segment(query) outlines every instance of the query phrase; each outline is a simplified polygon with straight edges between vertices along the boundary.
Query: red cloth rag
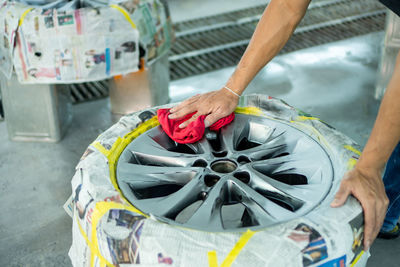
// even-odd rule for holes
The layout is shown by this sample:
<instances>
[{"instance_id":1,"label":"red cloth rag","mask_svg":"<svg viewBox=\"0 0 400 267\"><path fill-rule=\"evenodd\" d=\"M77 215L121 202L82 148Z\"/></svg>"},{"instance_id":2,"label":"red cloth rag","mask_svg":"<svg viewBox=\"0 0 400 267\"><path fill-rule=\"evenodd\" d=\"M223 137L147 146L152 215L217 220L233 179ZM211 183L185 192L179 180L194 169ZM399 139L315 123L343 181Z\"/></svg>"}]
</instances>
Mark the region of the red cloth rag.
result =
<instances>
[{"instance_id":1,"label":"red cloth rag","mask_svg":"<svg viewBox=\"0 0 400 267\"><path fill-rule=\"evenodd\" d=\"M205 129L205 122L204 122L206 115L202 115L198 117L195 121L191 122L187 127L183 128L179 128L179 125L192 117L195 113L188 114L182 118L176 119L169 119L167 115L170 115L169 109L159 109L157 112L158 119L163 129L168 136L172 139L178 143L182 144L193 143L200 140L203 137ZM208 128L211 130L216 131L222 127L232 122L235 116L233 112L231 114L225 117L220 119Z\"/></svg>"}]
</instances>

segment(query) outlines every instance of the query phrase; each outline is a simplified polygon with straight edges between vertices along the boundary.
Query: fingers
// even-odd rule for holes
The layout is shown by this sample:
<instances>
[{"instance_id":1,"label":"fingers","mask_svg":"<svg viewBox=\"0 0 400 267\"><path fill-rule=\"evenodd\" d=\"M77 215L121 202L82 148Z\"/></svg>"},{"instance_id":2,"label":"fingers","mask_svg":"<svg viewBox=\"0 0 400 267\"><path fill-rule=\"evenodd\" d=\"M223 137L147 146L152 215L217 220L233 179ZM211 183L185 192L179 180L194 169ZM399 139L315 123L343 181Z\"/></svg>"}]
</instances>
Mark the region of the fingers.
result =
<instances>
[{"instance_id":1,"label":"fingers","mask_svg":"<svg viewBox=\"0 0 400 267\"><path fill-rule=\"evenodd\" d=\"M199 112L197 112L197 113L192 116L192 117L181 124L180 123L179 128L183 128L187 127L190 123L194 121L200 116Z\"/></svg>"},{"instance_id":2,"label":"fingers","mask_svg":"<svg viewBox=\"0 0 400 267\"><path fill-rule=\"evenodd\" d=\"M192 104L196 101L197 101L200 96L199 94L196 95L190 98L185 100L176 106L170 109L170 113L174 113L179 111L184 108L191 105Z\"/></svg>"},{"instance_id":3,"label":"fingers","mask_svg":"<svg viewBox=\"0 0 400 267\"><path fill-rule=\"evenodd\" d=\"M332 201L331 206L332 207L336 208L342 206L346 201L351 192L351 189L346 180L342 180L340 187L340 188L336 194L335 197L336 198Z\"/></svg>"},{"instance_id":4,"label":"fingers","mask_svg":"<svg viewBox=\"0 0 400 267\"><path fill-rule=\"evenodd\" d=\"M365 201L360 201L362 204L364 212L364 249L366 252L369 248L373 239L374 235L376 231L376 221L377 219L376 214L376 210L372 201L364 200Z\"/></svg>"},{"instance_id":5,"label":"fingers","mask_svg":"<svg viewBox=\"0 0 400 267\"><path fill-rule=\"evenodd\" d=\"M339 190L335 196L335 200L331 204L332 207L338 207L344 204L347 198L351 193L358 199L362 206L364 214L364 250L368 250L378 234L380 230L385 217L388 204L388 199L385 193L384 186L379 171L368 169L363 169L363 172L356 168L345 174L345 178L343 179Z\"/></svg>"},{"instance_id":6,"label":"fingers","mask_svg":"<svg viewBox=\"0 0 400 267\"><path fill-rule=\"evenodd\" d=\"M170 109L170 115L167 117L170 119L177 119L182 117L186 115L194 112L198 110L197 106L199 106L194 103L199 100L200 95L196 95L184 101L178 105Z\"/></svg>"},{"instance_id":7,"label":"fingers","mask_svg":"<svg viewBox=\"0 0 400 267\"><path fill-rule=\"evenodd\" d=\"M219 114L215 113L212 113L208 115L205 119L205 127L207 128L212 125L221 118L224 117Z\"/></svg>"},{"instance_id":8,"label":"fingers","mask_svg":"<svg viewBox=\"0 0 400 267\"><path fill-rule=\"evenodd\" d=\"M177 119L182 117L188 114L195 112L197 110L195 106L191 105L187 105L187 106L181 108L174 113L173 112L172 114L170 110L170 114L168 117L170 119Z\"/></svg>"},{"instance_id":9,"label":"fingers","mask_svg":"<svg viewBox=\"0 0 400 267\"><path fill-rule=\"evenodd\" d=\"M364 250L368 250L377 236L381 228L386 214L388 203L387 197L385 193L383 196L371 195L367 196L366 200L362 200L362 204L364 211L365 226L364 233Z\"/></svg>"}]
</instances>

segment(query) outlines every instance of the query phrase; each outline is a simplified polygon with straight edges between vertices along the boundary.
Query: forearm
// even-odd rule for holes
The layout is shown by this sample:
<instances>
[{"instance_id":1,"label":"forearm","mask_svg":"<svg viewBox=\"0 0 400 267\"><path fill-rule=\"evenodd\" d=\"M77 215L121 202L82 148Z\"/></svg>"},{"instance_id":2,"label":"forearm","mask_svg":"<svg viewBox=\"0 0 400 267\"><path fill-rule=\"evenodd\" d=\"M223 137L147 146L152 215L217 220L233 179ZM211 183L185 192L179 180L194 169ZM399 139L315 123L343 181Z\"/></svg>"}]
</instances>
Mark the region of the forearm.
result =
<instances>
[{"instance_id":1,"label":"forearm","mask_svg":"<svg viewBox=\"0 0 400 267\"><path fill-rule=\"evenodd\" d=\"M294 30L304 15L309 4L310 0L272 0L264 12L254 32L249 44L234 73L227 82L227 86L239 94L243 92L247 86L259 71L262 68L279 52L286 43L292 34Z\"/></svg>"},{"instance_id":2,"label":"forearm","mask_svg":"<svg viewBox=\"0 0 400 267\"><path fill-rule=\"evenodd\" d=\"M390 81L380 107L377 118L369 139L358 162L357 167L364 169L374 169L380 171L382 171L393 150L400 140L400 53L397 57L396 66L394 72Z\"/></svg>"}]
</instances>

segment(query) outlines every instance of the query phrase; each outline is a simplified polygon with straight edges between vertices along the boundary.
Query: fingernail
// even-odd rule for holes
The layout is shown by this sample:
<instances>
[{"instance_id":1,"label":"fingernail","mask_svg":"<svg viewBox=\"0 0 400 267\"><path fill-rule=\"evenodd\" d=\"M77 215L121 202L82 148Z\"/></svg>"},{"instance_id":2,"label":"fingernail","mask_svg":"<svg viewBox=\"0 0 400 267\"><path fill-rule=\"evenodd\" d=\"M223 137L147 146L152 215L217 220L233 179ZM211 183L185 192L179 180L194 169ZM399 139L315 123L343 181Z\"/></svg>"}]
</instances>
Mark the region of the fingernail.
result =
<instances>
[{"instance_id":1,"label":"fingernail","mask_svg":"<svg viewBox=\"0 0 400 267\"><path fill-rule=\"evenodd\" d=\"M205 128L208 128L210 125L211 124L207 121L205 121Z\"/></svg>"},{"instance_id":2,"label":"fingernail","mask_svg":"<svg viewBox=\"0 0 400 267\"><path fill-rule=\"evenodd\" d=\"M169 120L170 119L173 119L175 117L173 116L175 115L172 114L168 115Z\"/></svg>"},{"instance_id":3,"label":"fingernail","mask_svg":"<svg viewBox=\"0 0 400 267\"><path fill-rule=\"evenodd\" d=\"M339 204L339 200L338 199L334 199L331 203L332 208L333 207L338 205Z\"/></svg>"},{"instance_id":4,"label":"fingernail","mask_svg":"<svg viewBox=\"0 0 400 267\"><path fill-rule=\"evenodd\" d=\"M181 124L180 123L179 128L184 128L184 126L185 125Z\"/></svg>"}]
</instances>

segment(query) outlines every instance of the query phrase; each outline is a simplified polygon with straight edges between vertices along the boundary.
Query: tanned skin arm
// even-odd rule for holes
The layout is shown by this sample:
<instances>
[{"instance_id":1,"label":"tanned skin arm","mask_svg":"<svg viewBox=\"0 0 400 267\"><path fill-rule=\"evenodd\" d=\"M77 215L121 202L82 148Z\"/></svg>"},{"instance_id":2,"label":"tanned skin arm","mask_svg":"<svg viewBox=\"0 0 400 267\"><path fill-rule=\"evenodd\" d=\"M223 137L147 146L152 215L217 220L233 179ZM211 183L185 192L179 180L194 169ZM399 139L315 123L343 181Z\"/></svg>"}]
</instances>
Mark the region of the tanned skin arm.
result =
<instances>
[{"instance_id":1,"label":"tanned skin arm","mask_svg":"<svg viewBox=\"0 0 400 267\"><path fill-rule=\"evenodd\" d=\"M288 40L305 13L311 0L271 0L264 12L258 24L247 48L236 68L236 69L226 84L227 86L240 95L255 76L282 48ZM233 112L238 102L238 97L226 89L222 89L201 95L197 95L183 102L179 105L171 109L170 119L174 119L182 117L187 114L196 112L191 119L181 124L182 128L187 126L191 122L201 115L207 115L205 121L207 126L211 125L219 119L228 115Z\"/></svg>"},{"instance_id":2,"label":"tanned skin arm","mask_svg":"<svg viewBox=\"0 0 400 267\"><path fill-rule=\"evenodd\" d=\"M345 178L342 182L341 187L337 194L332 206L337 207L343 205L349 194L353 194L362 204L364 212L365 223L364 246L367 250L378 234L384 220L388 205L388 201L382 180L382 171L395 147L399 143L400 135L400 53L397 57L395 69L381 104L376 121L368 141L357 164L353 170L346 174Z\"/></svg>"}]
</instances>

